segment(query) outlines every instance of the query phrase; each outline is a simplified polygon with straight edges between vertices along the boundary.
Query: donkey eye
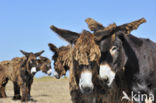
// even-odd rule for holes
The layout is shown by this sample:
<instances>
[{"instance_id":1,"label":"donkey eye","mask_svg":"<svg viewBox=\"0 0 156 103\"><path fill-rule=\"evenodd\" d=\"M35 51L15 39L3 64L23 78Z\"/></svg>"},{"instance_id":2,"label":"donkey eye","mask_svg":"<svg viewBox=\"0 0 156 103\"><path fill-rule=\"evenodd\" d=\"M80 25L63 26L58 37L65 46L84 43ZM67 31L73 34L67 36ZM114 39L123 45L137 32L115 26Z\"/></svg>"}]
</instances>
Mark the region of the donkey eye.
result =
<instances>
[{"instance_id":1,"label":"donkey eye","mask_svg":"<svg viewBox=\"0 0 156 103\"><path fill-rule=\"evenodd\" d=\"M113 51L117 50L117 46L113 46L112 48L112 52Z\"/></svg>"},{"instance_id":2,"label":"donkey eye","mask_svg":"<svg viewBox=\"0 0 156 103\"><path fill-rule=\"evenodd\" d=\"M118 47L117 46L113 46L110 50L110 54L113 56L116 52L118 49Z\"/></svg>"}]
</instances>

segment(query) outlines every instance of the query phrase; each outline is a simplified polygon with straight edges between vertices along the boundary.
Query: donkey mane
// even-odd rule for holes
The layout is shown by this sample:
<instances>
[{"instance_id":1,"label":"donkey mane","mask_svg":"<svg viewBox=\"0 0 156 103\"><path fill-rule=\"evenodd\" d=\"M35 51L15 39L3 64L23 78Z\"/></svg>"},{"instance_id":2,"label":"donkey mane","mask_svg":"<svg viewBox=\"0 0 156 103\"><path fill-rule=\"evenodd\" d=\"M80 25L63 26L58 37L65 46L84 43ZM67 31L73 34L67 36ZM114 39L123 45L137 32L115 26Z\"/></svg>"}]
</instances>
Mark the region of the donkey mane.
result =
<instances>
[{"instance_id":1,"label":"donkey mane","mask_svg":"<svg viewBox=\"0 0 156 103\"><path fill-rule=\"evenodd\" d=\"M26 59L25 57L16 57L11 60L11 62L13 62L15 64L19 64L19 62L22 68L25 64L26 65L27 60Z\"/></svg>"},{"instance_id":2,"label":"donkey mane","mask_svg":"<svg viewBox=\"0 0 156 103\"><path fill-rule=\"evenodd\" d=\"M59 49L59 50L64 51L65 51L70 49L70 45L66 45L68 46L61 46Z\"/></svg>"},{"instance_id":3,"label":"donkey mane","mask_svg":"<svg viewBox=\"0 0 156 103\"><path fill-rule=\"evenodd\" d=\"M7 65L11 62L9 61L1 61L0 64L5 65Z\"/></svg>"}]
</instances>

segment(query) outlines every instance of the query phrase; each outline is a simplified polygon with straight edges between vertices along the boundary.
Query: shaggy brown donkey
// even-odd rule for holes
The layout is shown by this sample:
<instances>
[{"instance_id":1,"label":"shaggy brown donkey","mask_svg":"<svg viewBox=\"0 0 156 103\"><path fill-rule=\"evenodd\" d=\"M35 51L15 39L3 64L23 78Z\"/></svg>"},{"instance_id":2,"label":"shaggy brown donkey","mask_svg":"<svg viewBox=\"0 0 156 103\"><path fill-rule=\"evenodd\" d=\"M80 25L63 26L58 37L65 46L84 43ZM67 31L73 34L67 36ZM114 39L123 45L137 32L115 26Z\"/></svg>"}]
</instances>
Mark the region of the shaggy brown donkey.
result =
<instances>
[{"instance_id":1,"label":"shaggy brown donkey","mask_svg":"<svg viewBox=\"0 0 156 103\"><path fill-rule=\"evenodd\" d=\"M71 65L72 69L70 71L70 88L71 92L72 100L74 103L110 103L121 103L121 100L117 97L113 96L116 95L117 95L121 96L122 94L121 90L114 90L117 88L115 87L114 87L115 89L111 89L105 92L106 91L102 91L102 89L99 89L96 84L97 81L92 83L95 83L94 88L95 88L93 94L86 95L82 93L84 92L84 93L89 91L90 93L90 88L84 89L82 88L80 84L79 84L81 80L79 78L81 74L81 71L86 72L83 69L83 63L86 63L85 66L86 66L89 57L86 57L91 55L90 54L89 48L90 50L91 48L92 47L88 45L92 44L93 48L95 49L94 45L96 45L96 42L95 44L89 43L87 43L87 41L89 42L88 38L95 42L94 40L98 39L98 35L96 38L91 39L90 35L87 35L87 33L83 33L81 35L79 39L79 34L65 30L56 28L57 27L52 26L51 28L62 37L64 38L71 43L75 43L75 44L71 50L72 63ZM101 97L101 98L107 98L105 99L99 99L100 95L101 96L101 92L103 92L108 93L108 94ZM114 24L106 28L105 30L108 30L114 28ZM112 82L111 78L108 78L109 87L112 83ZM115 69L119 69L124 66L123 65L121 62L121 64L119 63L120 66ZM89 80L89 72L88 74L83 81L88 78ZM110 39L114 40L114 39L113 35ZM87 51L85 53L85 49L88 47ZM123 75L121 71L120 76ZM80 63L82 63L82 65L79 66ZM96 80L98 80L99 78L97 79L93 78ZM84 38L86 39L83 39L83 36L85 37ZM92 65L91 68L94 68ZM75 55L73 54L77 54L77 56ZM98 82L102 82L104 81L100 81ZM87 67L84 68L88 68L88 65ZM114 58L113 58L113 59L117 60ZM98 71L101 72L101 70ZM126 103L128 102L126 101L125 101ZM83 35L84 34L85 34L85 36ZM102 75L101 73L100 76ZM100 54L99 52L98 54ZM109 75L108 73L107 75ZM89 81L88 79L87 81ZM87 53L87 56L86 55ZM96 91L97 90L99 91ZM114 100L116 101L113 101Z\"/></svg>"},{"instance_id":2,"label":"shaggy brown donkey","mask_svg":"<svg viewBox=\"0 0 156 103\"><path fill-rule=\"evenodd\" d=\"M77 33L66 30L60 29L53 26L51 26L51 29L57 33L58 33L58 35L62 37L66 40L72 44L74 44L70 51L70 57L72 61L70 67L70 83L69 81L70 88L70 92L72 99L73 103L96 103L96 93L94 85L96 81L96 78L98 78L99 64L99 60L101 55L100 50L98 46L95 42L94 39L94 35L93 35L89 32L84 30L81 34L81 35Z\"/></svg>"},{"instance_id":3,"label":"shaggy brown donkey","mask_svg":"<svg viewBox=\"0 0 156 103\"><path fill-rule=\"evenodd\" d=\"M55 68L54 76L58 79L62 76L64 76L66 74L67 70L71 69L70 68L71 63L70 54L70 45L66 46L63 46L59 48L57 48L54 44L50 43L48 45L51 51L55 53L54 54L52 58L54 61L54 70Z\"/></svg>"},{"instance_id":4,"label":"shaggy brown donkey","mask_svg":"<svg viewBox=\"0 0 156 103\"><path fill-rule=\"evenodd\" d=\"M50 76L52 72L51 66L51 62L47 57L39 56L39 59L37 59L38 66L37 67L37 71L32 75L35 75L35 73L38 73L36 72L41 71L49 75ZM15 100L20 99L21 95L20 97L20 89L17 83L14 83L14 98L13 99ZM28 87L29 87L29 92L30 96L32 95L30 94L31 92L30 93L31 89L31 86L33 82L33 76L29 81L30 83Z\"/></svg>"},{"instance_id":5,"label":"shaggy brown donkey","mask_svg":"<svg viewBox=\"0 0 156 103\"><path fill-rule=\"evenodd\" d=\"M0 74L0 83L1 95L4 97L6 97L5 91L3 90L5 90L5 86L8 80L9 80L13 81L14 85L15 94L19 94L18 92L20 91L16 91L16 87L17 89L18 85L21 90L22 94L21 100L23 101L27 101L30 100L29 87L31 78L33 77L34 72L36 72L38 64L37 59L37 57L41 55L44 51L43 51L36 53L28 53L21 50L21 52L26 56L19 58L13 58L10 62L9 60L9 64L5 65L1 65ZM20 98L20 95L15 95L14 98Z\"/></svg>"}]
</instances>

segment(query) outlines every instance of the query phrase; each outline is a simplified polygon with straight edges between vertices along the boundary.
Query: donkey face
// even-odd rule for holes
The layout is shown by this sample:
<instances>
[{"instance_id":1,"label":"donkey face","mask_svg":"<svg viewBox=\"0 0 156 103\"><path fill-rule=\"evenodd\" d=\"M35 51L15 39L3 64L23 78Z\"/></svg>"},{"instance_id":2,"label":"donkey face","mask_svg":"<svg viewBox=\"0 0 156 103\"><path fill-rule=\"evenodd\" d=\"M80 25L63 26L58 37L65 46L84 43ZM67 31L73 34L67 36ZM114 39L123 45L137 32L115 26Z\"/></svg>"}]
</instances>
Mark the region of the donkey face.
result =
<instances>
[{"instance_id":1,"label":"donkey face","mask_svg":"<svg viewBox=\"0 0 156 103\"><path fill-rule=\"evenodd\" d=\"M36 53L31 53L33 52L29 53L22 50L20 52L26 56L26 59L22 65L23 66L24 66L29 73L34 75L37 71L38 62L36 58L37 57L41 55L44 51L43 51Z\"/></svg>"},{"instance_id":2,"label":"donkey face","mask_svg":"<svg viewBox=\"0 0 156 103\"><path fill-rule=\"evenodd\" d=\"M94 40L94 35L87 31L83 31L79 38L76 40L75 45L73 49L72 55L73 59L73 66L76 80L79 85L80 89L82 93L88 93L92 91L94 87L94 85L93 85L97 77L96 76L98 75L99 67L100 51L99 47L96 44Z\"/></svg>"},{"instance_id":3,"label":"donkey face","mask_svg":"<svg viewBox=\"0 0 156 103\"><path fill-rule=\"evenodd\" d=\"M113 37L116 35L115 34L111 35L109 35L111 36L100 41L102 42L99 43L101 50L101 55L100 64L100 68L99 75L100 79L102 79L106 82L109 87L113 81L115 77L115 75L119 70L124 69L124 66L127 60L127 58L124 50L122 44L121 40L117 37ZM108 43L110 44L107 44Z\"/></svg>"},{"instance_id":4,"label":"donkey face","mask_svg":"<svg viewBox=\"0 0 156 103\"><path fill-rule=\"evenodd\" d=\"M101 79L109 86L110 86L115 77L116 72L120 70L122 68L123 68L126 61L126 57L123 49L121 40L115 35L117 34L113 34L113 30L117 27L115 26L117 25L113 24L107 27L103 30L100 31L100 30L95 33L96 39L97 42L100 47L101 52L100 67L99 75L100 79Z\"/></svg>"},{"instance_id":5,"label":"donkey face","mask_svg":"<svg viewBox=\"0 0 156 103\"><path fill-rule=\"evenodd\" d=\"M105 28L105 27L98 29L97 26L94 26L97 28L95 32L94 33L95 37L97 42L100 47L101 53L100 67L99 76L100 78L105 80L108 85L112 85L111 84L114 78L116 73L120 70L123 70L127 60L126 54L123 47L123 38L133 30L138 28L137 27L142 23L145 22L145 19L140 19L140 20L132 22L132 23L125 24L120 26L116 26L115 24L112 24ZM89 24L91 22L88 21L92 20L94 24L93 25L99 25L99 23L94 20L90 18L85 21ZM89 26L91 25L87 25Z\"/></svg>"},{"instance_id":6,"label":"donkey face","mask_svg":"<svg viewBox=\"0 0 156 103\"><path fill-rule=\"evenodd\" d=\"M72 63L73 74L76 80L77 85L78 85L81 92L82 93L91 93L94 88L94 85L93 85L97 77L99 69L99 62L101 54L98 45L95 43L94 38L95 40L94 35L87 31L83 31L80 36L78 33L77 33L66 30L55 28L57 27L52 26L51 29L53 30L66 40L72 44L74 44L71 51Z\"/></svg>"},{"instance_id":7,"label":"donkey face","mask_svg":"<svg viewBox=\"0 0 156 103\"><path fill-rule=\"evenodd\" d=\"M54 54L52 58L54 61L54 70L55 68L54 76L58 79L62 76L66 74L67 70L69 70L69 62L68 64L69 60L69 59L68 55L69 57L70 46L63 46L59 48L58 48L53 44L49 43L48 45L50 49L50 50L54 52Z\"/></svg>"},{"instance_id":8,"label":"donkey face","mask_svg":"<svg viewBox=\"0 0 156 103\"><path fill-rule=\"evenodd\" d=\"M41 56L40 55L38 61L39 67L38 65L38 70L40 70L45 73L49 75L51 75L52 71L51 66L51 62L48 58Z\"/></svg>"}]
</instances>

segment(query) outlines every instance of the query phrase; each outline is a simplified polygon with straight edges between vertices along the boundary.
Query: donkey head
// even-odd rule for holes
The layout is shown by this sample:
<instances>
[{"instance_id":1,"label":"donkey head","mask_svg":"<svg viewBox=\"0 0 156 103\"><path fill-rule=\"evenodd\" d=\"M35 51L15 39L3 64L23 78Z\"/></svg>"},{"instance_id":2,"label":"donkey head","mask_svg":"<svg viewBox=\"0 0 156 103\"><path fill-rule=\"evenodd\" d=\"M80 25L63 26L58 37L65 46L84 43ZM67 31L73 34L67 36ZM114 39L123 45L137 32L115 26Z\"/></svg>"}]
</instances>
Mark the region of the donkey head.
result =
<instances>
[{"instance_id":1,"label":"donkey head","mask_svg":"<svg viewBox=\"0 0 156 103\"><path fill-rule=\"evenodd\" d=\"M37 71L38 64L37 57L41 55L44 51L43 50L39 52L35 53L29 52L31 53L26 52L22 50L20 50L21 53L25 55L26 59L22 65L22 66L26 67L26 69L29 73L34 75Z\"/></svg>"},{"instance_id":2,"label":"donkey head","mask_svg":"<svg viewBox=\"0 0 156 103\"><path fill-rule=\"evenodd\" d=\"M50 49L50 50L54 52L54 54L52 58L54 61L54 70L55 68L54 76L58 79L62 76L66 74L67 70L69 70L69 65L70 59L69 61L70 56L69 58L70 54L69 55L70 50L70 46L63 46L59 48L57 48L54 44L50 43L48 45Z\"/></svg>"},{"instance_id":3,"label":"donkey head","mask_svg":"<svg viewBox=\"0 0 156 103\"><path fill-rule=\"evenodd\" d=\"M120 26L116 26L116 24L112 24L107 27L99 28L101 29L96 29L96 31L94 31L94 33L96 40L97 43L100 47L101 53L100 68L99 75L100 79L102 79L110 86L112 82L115 77L115 74L120 70L124 70L124 65L125 65L127 61L127 57L125 51L123 47L123 38L133 30L138 28L138 26L146 21L145 19L141 19L136 21L135 21L131 23L125 24ZM91 25L98 25L98 23L94 20L90 18L88 19L86 19L86 21L89 27L90 22L87 21L93 20L94 22L95 23Z\"/></svg>"},{"instance_id":4,"label":"donkey head","mask_svg":"<svg viewBox=\"0 0 156 103\"><path fill-rule=\"evenodd\" d=\"M81 34L80 34L66 30L60 29L53 26L51 26L51 29L56 32L60 36L70 43L74 45L73 46L70 54L71 54L72 62L72 66L73 74L75 78L77 85L78 85L81 92L82 93L91 93L94 88L94 83L97 77L99 70L99 62L101 54L98 45L95 43L94 38L95 40L94 35L93 35L89 32L84 30Z\"/></svg>"},{"instance_id":5,"label":"donkey head","mask_svg":"<svg viewBox=\"0 0 156 103\"><path fill-rule=\"evenodd\" d=\"M39 56L38 62L39 66L38 65L38 70L40 70L45 73L49 75L51 75L52 71L51 66L51 62L47 57Z\"/></svg>"}]
</instances>

